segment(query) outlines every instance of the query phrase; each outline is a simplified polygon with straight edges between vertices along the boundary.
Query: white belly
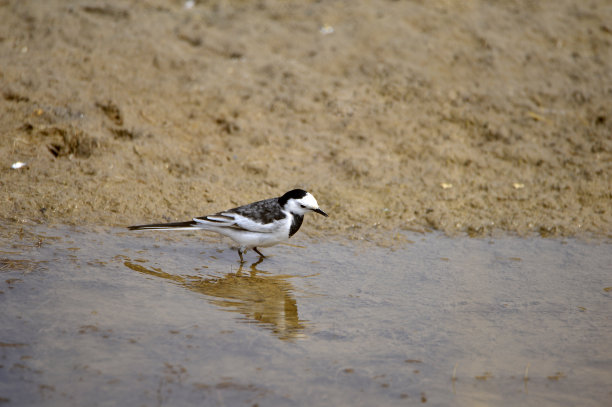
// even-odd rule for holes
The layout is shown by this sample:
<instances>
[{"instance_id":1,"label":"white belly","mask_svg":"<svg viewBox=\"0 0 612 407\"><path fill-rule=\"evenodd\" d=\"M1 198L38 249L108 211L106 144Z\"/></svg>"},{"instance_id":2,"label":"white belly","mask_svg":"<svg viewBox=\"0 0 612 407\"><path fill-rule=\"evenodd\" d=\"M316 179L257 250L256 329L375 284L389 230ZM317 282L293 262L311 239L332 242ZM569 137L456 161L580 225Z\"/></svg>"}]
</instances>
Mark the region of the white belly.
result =
<instances>
[{"instance_id":1,"label":"white belly","mask_svg":"<svg viewBox=\"0 0 612 407\"><path fill-rule=\"evenodd\" d=\"M208 229L228 237L235 241L241 248L247 249L251 249L255 247L269 247L288 240L289 236L290 221L285 219L275 222L278 224L268 232L250 232L242 230L229 228L224 228Z\"/></svg>"}]
</instances>

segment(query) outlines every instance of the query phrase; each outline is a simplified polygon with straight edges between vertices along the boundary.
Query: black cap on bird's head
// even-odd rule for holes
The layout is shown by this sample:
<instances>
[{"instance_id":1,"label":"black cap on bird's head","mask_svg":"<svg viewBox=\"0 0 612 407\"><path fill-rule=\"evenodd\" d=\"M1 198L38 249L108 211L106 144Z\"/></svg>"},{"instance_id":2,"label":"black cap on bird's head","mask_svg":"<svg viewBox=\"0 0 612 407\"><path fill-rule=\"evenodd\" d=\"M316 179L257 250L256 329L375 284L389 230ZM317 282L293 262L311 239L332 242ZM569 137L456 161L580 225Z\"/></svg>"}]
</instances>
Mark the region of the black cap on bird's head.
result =
<instances>
[{"instance_id":1,"label":"black cap on bird's head","mask_svg":"<svg viewBox=\"0 0 612 407\"><path fill-rule=\"evenodd\" d=\"M301 189L295 189L285 193L284 195L279 198L279 203L282 207L289 199L300 199L304 197L308 194L308 192Z\"/></svg>"}]
</instances>

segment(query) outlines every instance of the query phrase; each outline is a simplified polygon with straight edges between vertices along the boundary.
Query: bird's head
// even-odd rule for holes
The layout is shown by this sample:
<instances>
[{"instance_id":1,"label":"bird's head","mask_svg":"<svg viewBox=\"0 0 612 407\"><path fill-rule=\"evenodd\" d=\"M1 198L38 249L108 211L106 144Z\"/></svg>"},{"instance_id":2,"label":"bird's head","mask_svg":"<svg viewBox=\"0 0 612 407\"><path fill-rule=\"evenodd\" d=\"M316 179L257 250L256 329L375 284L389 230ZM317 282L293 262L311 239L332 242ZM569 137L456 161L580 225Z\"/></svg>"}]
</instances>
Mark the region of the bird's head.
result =
<instances>
[{"instance_id":1,"label":"bird's head","mask_svg":"<svg viewBox=\"0 0 612 407\"><path fill-rule=\"evenodd\" d=\"M320 209L318 204L313 195L306 191L299 189L295 189L286 193L281 197L279 199L279 204L287 211L297 215L303 215L308 212L315 212L327 217L329 216L324 211Z\"/></svg>"}]
</instances>

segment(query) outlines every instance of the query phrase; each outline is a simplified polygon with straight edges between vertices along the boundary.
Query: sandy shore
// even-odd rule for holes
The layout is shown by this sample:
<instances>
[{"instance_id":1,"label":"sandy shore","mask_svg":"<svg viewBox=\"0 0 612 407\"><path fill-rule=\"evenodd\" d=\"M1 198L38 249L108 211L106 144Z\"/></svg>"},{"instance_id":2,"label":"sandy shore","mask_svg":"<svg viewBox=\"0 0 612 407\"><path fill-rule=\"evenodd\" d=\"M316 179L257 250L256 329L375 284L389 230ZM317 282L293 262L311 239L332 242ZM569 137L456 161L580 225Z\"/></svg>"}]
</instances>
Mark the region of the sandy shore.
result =
<instances>
[{"instance_id":1,"label":"sandy shore","mask_svg":"<svg viewBox=\"0 0 612 407\"><path fill-rule=\"evenodd\" d=\"M279 2L197 1L190 9L184 1L153 0L93 2L0 0L0 219L24 223L57 223L124 226L133 223L182 220L283 193L296 186L310 190L331 217L307 219L306 233L329 232L383 241L382 231L439 229L449 234L485 235L501 231L548 236L610 235L612 231L612 12L609 1L465 1ZM27 163L20 169L10 167L15 162Z\"/></svg>"}]
</instances>

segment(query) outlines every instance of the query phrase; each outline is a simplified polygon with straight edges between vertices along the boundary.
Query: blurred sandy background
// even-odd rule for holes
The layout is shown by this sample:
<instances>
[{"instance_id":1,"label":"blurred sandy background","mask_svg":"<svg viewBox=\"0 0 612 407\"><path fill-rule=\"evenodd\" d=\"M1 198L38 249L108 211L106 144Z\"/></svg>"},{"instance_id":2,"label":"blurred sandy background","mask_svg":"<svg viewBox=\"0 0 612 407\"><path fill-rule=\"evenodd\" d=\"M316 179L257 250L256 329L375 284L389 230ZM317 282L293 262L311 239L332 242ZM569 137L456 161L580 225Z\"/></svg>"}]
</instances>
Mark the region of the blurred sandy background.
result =
<instances>
[{"instance_id":1,"label":"blurred sandy background","mask_svg":"<svg viewBox=\"0 0 612 407\"><path fill-rule=\"evenodd\" d=\"M325 231L384 242L401 230L441 230L449 234L486 235L503 231L547 235L612 235L612 3L606 0L480 1L476 0L386 1L120 1L0 0L0 219L29 224L38 222L123 226L136 223L181 220L280 194L296 186L310 190L331 218L309 217L303 230L311 234ZM16 161L28 164L18 170L10 167Z\"/></svg>"}]
</instances>

